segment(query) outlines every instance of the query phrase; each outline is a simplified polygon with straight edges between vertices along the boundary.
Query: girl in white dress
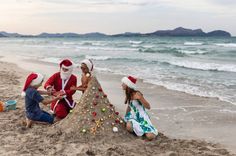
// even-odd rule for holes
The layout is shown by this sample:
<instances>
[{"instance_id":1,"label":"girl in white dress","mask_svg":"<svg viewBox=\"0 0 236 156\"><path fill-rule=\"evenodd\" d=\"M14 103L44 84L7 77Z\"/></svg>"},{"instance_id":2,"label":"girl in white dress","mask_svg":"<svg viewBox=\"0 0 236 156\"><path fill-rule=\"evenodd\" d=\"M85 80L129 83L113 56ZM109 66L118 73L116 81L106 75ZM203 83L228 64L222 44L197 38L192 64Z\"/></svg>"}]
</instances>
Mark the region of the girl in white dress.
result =
<instances>
[{"instance_id":1,"label":"girl in white dress","mask_svg":"<svg viewBox=\"0 0 236 156\"><path fill-rule=\"evenodd\" d=\"M146 113L146 109L150 109L150 104L146 101L141 92L137 91L136 88L136 83L137 79L133 77L129 76L128 77L124 77L122 80L122 87L126 94L125 104L128 104L124 120L125 120L126 123L126 127L129 132L134 132L137 136L141 136L145 135L149 141L153 139L157 136L158 132L151 122L150 118L147 112Z\"/></svg>"}]
</instances>

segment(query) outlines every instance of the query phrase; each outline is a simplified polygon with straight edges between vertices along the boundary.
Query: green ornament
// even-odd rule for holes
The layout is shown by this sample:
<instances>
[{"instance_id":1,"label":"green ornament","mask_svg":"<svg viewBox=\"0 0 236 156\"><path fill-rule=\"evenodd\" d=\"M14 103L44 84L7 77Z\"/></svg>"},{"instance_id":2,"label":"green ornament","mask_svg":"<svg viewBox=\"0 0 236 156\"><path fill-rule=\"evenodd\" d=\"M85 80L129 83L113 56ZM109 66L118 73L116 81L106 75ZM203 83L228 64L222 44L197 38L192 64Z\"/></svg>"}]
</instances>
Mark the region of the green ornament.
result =
<instances>
[{"instance_id":1,"label":"green ornament","mask_svg":"<svg viewBox=\"0 0 236 156\"><path fill-rule=\"evenodd\" d=\"M106 111L106 108L102 108L101 111L104 112Z\"/></svg>"}]
</instances>

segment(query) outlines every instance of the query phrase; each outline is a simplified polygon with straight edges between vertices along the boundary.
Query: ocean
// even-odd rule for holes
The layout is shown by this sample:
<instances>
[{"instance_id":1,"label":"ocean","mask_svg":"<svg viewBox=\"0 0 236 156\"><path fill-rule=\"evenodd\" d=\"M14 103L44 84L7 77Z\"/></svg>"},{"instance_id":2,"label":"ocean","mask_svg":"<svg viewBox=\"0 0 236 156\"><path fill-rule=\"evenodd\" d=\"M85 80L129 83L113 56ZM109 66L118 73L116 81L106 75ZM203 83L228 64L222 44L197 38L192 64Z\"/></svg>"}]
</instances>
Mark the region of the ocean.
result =
<instances>
[{"instance_id":1,"label":"ocean","mask_svg":"<svg viewBox=\"0 0 236 156\"><path fill-rule=\"evenodd\" d=\"M221 100L229 102L236 105L236 38L221 38L181 37L111 37L107 38L0 38L0 56L5 54L24 56L47 62L57 63L63 58L71 58L77 65L84 58L92 59L95 65L95 69L102 73L109 73L127 75L132 75L141 79L145 82L166 87L168 89L184 92L195 95L206 97L216 97Z\"/></svg>"}]
</instances>

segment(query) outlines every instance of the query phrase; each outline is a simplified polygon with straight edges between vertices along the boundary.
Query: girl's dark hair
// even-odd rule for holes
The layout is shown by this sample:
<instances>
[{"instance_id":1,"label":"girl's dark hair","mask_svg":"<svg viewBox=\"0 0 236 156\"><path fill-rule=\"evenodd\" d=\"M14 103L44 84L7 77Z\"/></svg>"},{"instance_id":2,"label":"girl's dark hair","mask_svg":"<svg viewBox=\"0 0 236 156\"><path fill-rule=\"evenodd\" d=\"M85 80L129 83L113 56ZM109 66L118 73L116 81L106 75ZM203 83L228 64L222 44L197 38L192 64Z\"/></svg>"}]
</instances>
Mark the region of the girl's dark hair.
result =
<instances>
[{"instance_id":1,"label":"girl's dark hair","mask_svg":"<svg viewBox=\"0 0 236 156\"><path fill-rule=\"evenodd\" d=\"M126 96L125 100L125 104L129 103L127 104L129 104L131 100L132 94L138 92L142 94L141 92L128 87L127 87L125 91Z\"/></svg>"}]
</instances>

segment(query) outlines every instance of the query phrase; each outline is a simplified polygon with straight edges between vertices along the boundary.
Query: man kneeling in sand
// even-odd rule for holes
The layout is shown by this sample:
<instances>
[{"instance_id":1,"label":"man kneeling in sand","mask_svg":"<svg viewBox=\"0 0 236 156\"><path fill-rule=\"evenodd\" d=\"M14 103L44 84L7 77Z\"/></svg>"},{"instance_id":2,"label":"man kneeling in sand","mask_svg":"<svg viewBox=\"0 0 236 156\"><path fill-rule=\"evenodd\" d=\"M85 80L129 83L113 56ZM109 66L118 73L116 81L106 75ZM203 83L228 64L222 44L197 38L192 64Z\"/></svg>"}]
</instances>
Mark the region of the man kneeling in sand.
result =
<instances>
[{"instance_id":1,"label":"man kneeling in sand","mask_svg":"<svg viewBox=\"0 0 236 156\"><path fill-rule=\"evenodd\" d=\"M66 117L70 111L70 110L74 108L75 104L72 97L75 92L76 91L69 89L73 86L76 86L77 84L77 78L76 76L72 74L73 70L73 65L72 61L66 59L60 62L60 72L58 72L51 76L47 81L44 86L44 87L48 92L49 93L55 96L60 95L65 95L63 96L64 98L63 99L55 101L51 103L51 110L58 120L62 119Z\"/></svg>"}]
</instances>

